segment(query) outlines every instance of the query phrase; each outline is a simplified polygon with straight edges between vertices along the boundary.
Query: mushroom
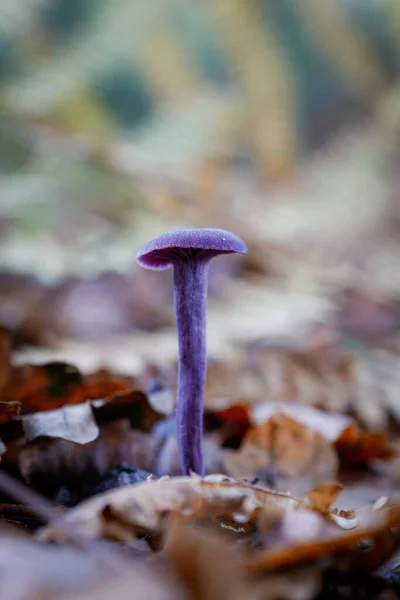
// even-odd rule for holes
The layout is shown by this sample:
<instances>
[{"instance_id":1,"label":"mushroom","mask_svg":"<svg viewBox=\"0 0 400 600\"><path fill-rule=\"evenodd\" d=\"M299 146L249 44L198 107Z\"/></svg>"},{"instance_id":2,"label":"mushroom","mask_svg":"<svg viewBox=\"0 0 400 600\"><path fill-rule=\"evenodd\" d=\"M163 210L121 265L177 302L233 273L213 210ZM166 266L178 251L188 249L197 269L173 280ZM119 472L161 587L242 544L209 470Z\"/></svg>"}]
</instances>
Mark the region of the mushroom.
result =
<instances>
[{"instance_id":1,"label":"mushroom","mask_svg":"<svg viewBox=\"0 0 400 600\"><path fill-rule=\"evenodd\" d=\"M156 237L143 246L137 256L137 262L143 267L154 270L164 270L174 265L174 293L179 352L178 374L177 415L177 436L181 465L183 474L188 474L192 471L204 475L202 444L203 422L203 401L206 377L206 309L209 261L218 254L237 253L247 253L247 247L241 239L226 230L210 228L201 228L168 232Z\"/></svg>"}]
</instances>

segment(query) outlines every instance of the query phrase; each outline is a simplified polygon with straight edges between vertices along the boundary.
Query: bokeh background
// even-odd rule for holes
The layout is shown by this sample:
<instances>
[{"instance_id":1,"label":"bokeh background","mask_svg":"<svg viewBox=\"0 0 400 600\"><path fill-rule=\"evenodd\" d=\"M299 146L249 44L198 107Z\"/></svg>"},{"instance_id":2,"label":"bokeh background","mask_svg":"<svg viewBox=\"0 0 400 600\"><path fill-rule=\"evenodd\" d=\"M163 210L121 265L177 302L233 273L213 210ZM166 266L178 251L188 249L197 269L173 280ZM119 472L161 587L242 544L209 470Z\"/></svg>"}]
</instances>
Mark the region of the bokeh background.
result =
<instances>
[{"instance_id":1,"label":"bokeh background","mask_svg":"<svg viewBox=\"0 0 400 600\"><path fill-rule=\"evenodd\" d=\"M339 340L364 356L366 349L390 354L390 374L399 371L397 332L400 328L400 145L400 2L396 0L173 0L0 0L0 325L14 332L18 341L52 348L20 350L19 360L40 360L50 355L71 360L85 370L102 361L126 372L138 367L138 358L168 359L176 353L172 297L171 273L147 273L135 265L135 255L142 243L161 231L188 226L215 226L232 230L246 241L250 253L245 257L215 259L210 277L209 354L224 357L235 347L261 344L280 349L313 348ZM398 374L391 390L397 407Z\"/></svg>"}]
</instances>

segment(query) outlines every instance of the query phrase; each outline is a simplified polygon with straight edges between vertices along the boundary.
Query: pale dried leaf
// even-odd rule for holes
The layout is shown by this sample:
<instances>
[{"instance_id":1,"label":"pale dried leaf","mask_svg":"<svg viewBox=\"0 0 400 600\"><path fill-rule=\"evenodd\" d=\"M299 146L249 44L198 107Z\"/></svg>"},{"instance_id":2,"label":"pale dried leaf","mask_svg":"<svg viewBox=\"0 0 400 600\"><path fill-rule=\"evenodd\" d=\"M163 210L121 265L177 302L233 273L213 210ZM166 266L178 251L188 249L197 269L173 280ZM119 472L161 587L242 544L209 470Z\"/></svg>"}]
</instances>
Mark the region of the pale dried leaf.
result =
<instances>
[{"instance_id":1,"label":"pale dried leaf","mask_svg":"<svg viewBox=\"0 0 400 600\"><path fill-rule=\"evenodd\" d=\"M243 441L239 451L226 453L223 460L227 472L235 478L251 480L258 478L268 485L280 490L289 490L294 494L301 495L311 488L326 483L335 479L337 474L338 460L335 448L318 431L314 431L306 426L281 413L276 413L264 424L249 430Z\"/></svg>"},{"instance_id":2,"label":"pale dried leaf","mask_svg":"<svg viewBox=\"0 0 400 600\"><path fill-rule=\"evenodd\" d=\"M354 423L353 419L343 414L324 411L297 403L269 402L255 404L250 409L250 415L252 422L256 425L260 425L264 423L277 413L281 413L287 415L292 419L307 426L311 430L319 432L325 439L331 442L335 442L347 427Z\"/></svg>"},{"instance_id":3,"label":"pale dried leaf","mask_svg":"<svg viewBox=\"0 0 400 600\"><path fill-rule=\"evenodd\" d=\"M88 401L77 405L66 405L56 410L39 412L26 415L21 418L25 436L29 442L41 436L53 438L58 438L80 444L85 444L96 439L99 433L99 429L94 418L91 405Z\"/></svg>"},{"instance_id":4,"label":"pale dried leaf","mask_svg":"<svg viewBox=\"0 0 400 600\"><path fill-rule=\"evenodd\" d=\"M213 475L211 481L197 477L178 477L149 482L145 484L127 486L121 489L111 491L94 497L68 512L64 518L66 523L73 523L79 530L92 537L109 536L112 526L112 537L117 539L134 537L136 531L160 532L165 526L165 515L172 512L179 512L188 516L208 516L217 514L231 521L233 515L238 515L238 523L247 522L254 518L258 509L273 510L283 507L296 507L299 501L287 494L269 491L265 489L248 486L221 475L216 483ZM56 523L41 531L41 539L57 539L60 535Z\"/></svg>"}]
</instances>

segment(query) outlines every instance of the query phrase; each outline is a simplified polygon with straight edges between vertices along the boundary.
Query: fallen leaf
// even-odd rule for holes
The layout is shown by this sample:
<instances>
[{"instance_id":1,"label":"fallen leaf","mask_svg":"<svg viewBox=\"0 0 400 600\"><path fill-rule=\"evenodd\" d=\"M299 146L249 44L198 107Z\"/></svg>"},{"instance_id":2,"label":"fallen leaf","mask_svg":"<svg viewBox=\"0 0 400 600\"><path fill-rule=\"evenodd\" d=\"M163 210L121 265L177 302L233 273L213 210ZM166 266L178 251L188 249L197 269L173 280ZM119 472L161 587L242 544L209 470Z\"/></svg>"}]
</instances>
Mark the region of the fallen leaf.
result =
<instances>
[{"instance_id":1,"label":"fallen leaf","mask_svg":"<svg viewBox=\"0 0 400 600\"><path fill-rule=\"evenodd\" d=\"M258 425L263 423L276 413L282 413L318 432L329 441L334 443L343 465L347 467L369 463L376 458L389 458L393 453L389 439L382 433L363 430L351 417L338 413L324 411L316 408L295 403L269 402L255 404L249 408L249 413L253 423Z\"/></svg>"},{"instance_id":2,"label":"fallen leaf","mask_svg":"<svg viewBox=\"0 0 400 600\"><path fill-rule=\"evenodd\" d=\"M233 534L240 537L252 535L251 522L255 520L258 510L278 509L280 507L294 507L298 505L298 500L288 495L245 485L221 475L215 475L203 480L199 477L181 477L162 479L107 492L89 499L65 515L66 522L73 524L83 533L91 537L102 537L125 540L134 538L136 534L153 536L161 533L166 525L166 516L170 513L178 512L194 521L201 520L213 525L218 532L227 535ZM40 533L42 539L58 539L60 533L57 528L57 524L52 524Z\"/></svg>"},{"instance_id":3,"label":"fallen leaf","mask_svg":"<svg viewBox=\"0 0 400 600\"><path fill-rule=\"evenodd\" d=\"M391 556L397 545L394 538L390 532L392 528L400 523L400 507L398 503L393 506L380 510L375 510L370 505L355 511L356 525L349 530L345 529L328 528L324 530L324 534L311 540L300 541L296 544L278 544L273 548L262 551L254 558L249 560L249 568L253 571L272 570L291 567L312 561L322 556L332 556L349 553L349 557L360 567L364 562L370 568L376 568ZM357 545L364 540L377 541L385 534L389 534L393 542L386 549L387 555L378 557L378 562L372 566L367 553L361 551L359 556L356 551Z\"/></svg>"},{"instance_id":4,"label":"fallen leaf","mask_svg":"<svg viewBox=\"0 0 400 600\"><path fill-rule=\"evenodd\" d=\"M337 455L333 445L324 438L319 432L315 431L282 413L276 413L267 422L247 431L241 446L237 452L228 452L224 454L223 463L228 473L234 477L239 479L243 478L251 481L256 478L276 489L283 490L287 489L296 494L302 494L312 487L334 480L337 474L338 462Z\"/></svg>"},{"instance_id":5,"label":"fallen leaf","mask_svg":"<svg viewBox=\"0 0 400 600\"><path fill-rule=\"evenodd\" d=\"M17 457L21 473L28 483L51 496L56 493L59 487L68 483L79 487L84 483L96 480L108 470L121 464L125 463L151 472L161 441L143 432L131 429L129 420L119 420L101 428L99 436L93 441L83 445L59 439L50 439L38 438L17 451Z\"/></svg>"},{"instance_id":6,"label":"fallen leaf","mask_svg":"<svg viewBox=\"0 0 400 600\"><path fill-rule=\"evenodd\" d=\"M198 477L183 477L151 481L104 493L84 502L38 532L39 539L62 542L68 529L72 528L91 538L106 538L126 542L145 536L153 549L161 549L168 541L168 529L176 518L207 536L208 531L236 544L233 551L244 557L248 574L261 573L309 563L323 556L345 555L351 563L375 568L392 554L396 545L391 529L400 523L400 505L397 498L389 505L366 506L349 513L332 508L327 511L327 504L339 490L332 488L310 492L310 499L314 498L314 506L304 508L303 501L286 494L271 491L261 487L242 484L223 475L215 475L202 479ZM370 539L371 551L356 552L356 545L366 539ZM175 548L175 556L181 551ZM381 539L387 540L379 546Z\"/></svg>"},{"instance_id":7,"label":"fallen leaf","mask_svg":"<svg viewBox=\"0 0 400 600\"><path fill-rule=\"evenodd\" d=\"M7 422L18 415L20 411L21 407L20 403L15 401L11 401L9 402L0 402L0 424Z\"/></svg>"},{"instance_id":8,"label":"fallen leaf","mask_svg":"<svg viewBox=\"0 0 400 600\"><path fill-rule=\"evenodd\" d=\"M387 459L393 456L394 452L391 443L386 435L380 432L374 432L364 431L354 423L345 428L335 443L342 464L346 467L350 467L356 465L362 465L370 463L376 459Z\"/></svg>"},{"instance_id":9,"label":"fallen leaf","mask_svg":"<svg viewBox=\"0 0 400 600\"><path fill-rule=\"evenodd\" d=\"M14 368L3 391L3 399L10 401L18 401L21 405L21 413L28 413L56 409L67 404L79 404L89 399L104 398L120 392L127 392L135 387L133 379L120 376L116 376L105 370L100 370L99 372L84 376L80 372L75 366L62 362L55 362L42 365L27 365Z\"/></svg>"},{"instance_id":10,"label":"fallen leaf","mask_svg":"<svg viewBox=\"0 0 400 600\"><path fill-rule=\"evenodd\" d=\"M315 488L309 491L301 500L301 507L318 512L319 514L326 515L330 515L331 511L330 510L334 502L344 487L339 484L333 483L335 484L327 484Z\"/></svg>"},{"instance_id":11,"label":"fallen leaf","mask_svg":"<svg viewBox=\"0 0 400 600\"><path fill-rule=\"evenodd\" d=\"M260 591L255 583L250 581L245 570L243 561L238 551L218 536L209 532L200 533L193 528L184 525L180 519L172 519L169 524L166 542L166 550L171 567L176 573L180 581L184 584L190 598L198 600L218 600L223 597L232 600L251 599L255 600L260 597Z\"/></svg>"},{"instance_id":12,"label":"fallen leaf","mask_svg":"<svg viewBox=\"0 0 400 600\"><path fill-rule=\"evenodd\" d=\"M0 518L1 522L7 522L18 526L24 529L33 530L45 524L44 520L37 516L35 512L25 505L13 504L0 504Z\"/></svg>"},{"instance_id":13,"label":"fallen leaf","mask_svg":"<svg viewBox=\"0 0 400 600\"><path fill-rule=\"evenodd\" d=\"M267 421L278 412L288 416L292 419L307 426L311 430L319 432L325 439L331 442L335 442L341 436L345 429L354 424L354 420L346 415L334 412L329 412L294 402L290 403L278 402L266 402L253 405L250 409L250 418L254 425L261 425Z\"/></svg>"},{"instance_id":14,"label":"fallen leaf","mask_svg":"<svg viewBox=\"0 0 400 600\"><path fill-rule=\"evenodd\" d=\"M96 422L100 425L105 424L111 421L123 418L128 418L133 427L142 431L150 432L155 424L165 417L164 412L162 412L157 404L157 410L152 401L152 395L147 396L139 390L132 390L128 392L118 393L107 397L104 401L94 402L94 413L96 418Z\"/></svg>"},{"instance_id":15,"label":"fallen leaf","mask_svg":"<svg viewBox=\"0 0 400 600\"><path fill-rule=\"evenodd\" d=\"M96 439L99 433L99 429L95 421L91 405L88 401L83 403L69 406L67 405L55 410L29 414L21 417L24 433L27 441L29 442L39 437L58 438L80 444L86 444Z\"/></svg>"}]
</instances>

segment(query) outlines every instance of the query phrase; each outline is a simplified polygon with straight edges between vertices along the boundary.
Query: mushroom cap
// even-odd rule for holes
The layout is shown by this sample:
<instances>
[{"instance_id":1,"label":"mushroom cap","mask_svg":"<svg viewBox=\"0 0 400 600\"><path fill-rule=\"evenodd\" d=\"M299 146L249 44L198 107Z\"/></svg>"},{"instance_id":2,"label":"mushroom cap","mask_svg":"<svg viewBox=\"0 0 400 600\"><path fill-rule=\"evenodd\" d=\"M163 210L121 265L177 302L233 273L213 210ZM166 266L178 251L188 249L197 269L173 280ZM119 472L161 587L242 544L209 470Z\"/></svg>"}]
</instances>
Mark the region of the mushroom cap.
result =
<instances>
[{"instance_id":1,"label":"mushroom cap","mask_svg":"<svg viewBox=\"0 0 400 600\"><path fill-rule=\"evenodd\" d=\"M247 253L247 247L241 239L233 234L225 230L213 228L198 228L196 229L191 229L172 231L162 234L154 238L145 244L139 251L136 258L137 262L144 268L155 270L165 270L175 263L188 258L194 258L198 257L209 259L219 254L228 253Z\"/></svg>"}]
</instances>

